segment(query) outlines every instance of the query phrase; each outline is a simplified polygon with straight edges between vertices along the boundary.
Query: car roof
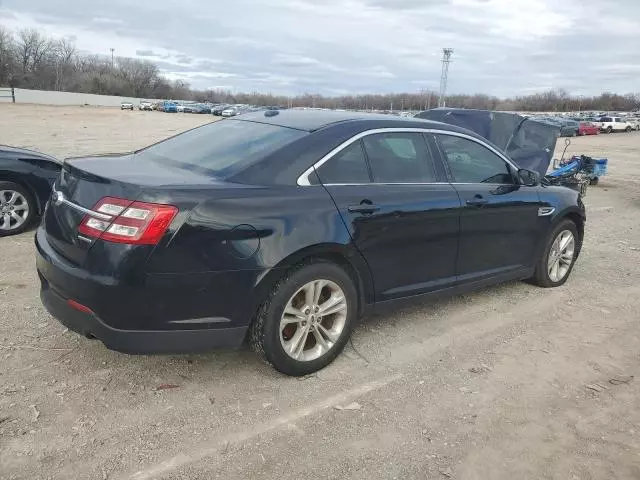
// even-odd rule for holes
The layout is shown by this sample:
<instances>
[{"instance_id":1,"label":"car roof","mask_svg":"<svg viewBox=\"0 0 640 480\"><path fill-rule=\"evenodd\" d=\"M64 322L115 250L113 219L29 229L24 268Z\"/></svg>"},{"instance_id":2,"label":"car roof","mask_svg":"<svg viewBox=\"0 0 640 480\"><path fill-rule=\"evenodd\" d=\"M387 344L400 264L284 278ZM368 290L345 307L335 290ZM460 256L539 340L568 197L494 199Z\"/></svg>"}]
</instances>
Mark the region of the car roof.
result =
<instances>
[{"instance_id":1,"label":"car roof","mask_svg":"<svg viewBox=\"0 0 640 480\"><path fill-rule=\"evenodd\" d=\"M434 127L445 130L459 131L460 129L454 126L438 122L410 117L399 117L393 115L346 111L302 109L303 110L279 110L263 111L248 113L232 120L237 121L249 121L269 124L311 132L339 123L358 121L376 121L376 123L384 122L388 128L398 127L415 128L423 128Z\"/></svg>"}]
</instances>

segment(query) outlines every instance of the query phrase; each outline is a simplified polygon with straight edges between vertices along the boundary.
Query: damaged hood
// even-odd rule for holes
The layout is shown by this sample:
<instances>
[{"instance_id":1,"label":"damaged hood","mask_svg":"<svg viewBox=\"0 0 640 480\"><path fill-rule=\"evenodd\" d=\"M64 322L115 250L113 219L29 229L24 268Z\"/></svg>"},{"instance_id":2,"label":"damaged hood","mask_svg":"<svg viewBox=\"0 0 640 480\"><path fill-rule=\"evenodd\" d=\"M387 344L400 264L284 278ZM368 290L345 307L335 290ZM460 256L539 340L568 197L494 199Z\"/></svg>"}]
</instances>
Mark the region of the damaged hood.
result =
<instances>
[{"instance_id":1,"label":"damaged hood","mask_svg":"<svg viewBox=\"0 0 640 480\"><path fill-rule=\"evenodd\" d=\"M525 117L517 114L484 110L438 108L417 114L416 118L427 119L461 127L472 131L488 140L500 149L520 167L539 172L541 176L545 176L552 158L560 131L560 127L550 122L532 117Z\"/></svg>"}]
</instances>

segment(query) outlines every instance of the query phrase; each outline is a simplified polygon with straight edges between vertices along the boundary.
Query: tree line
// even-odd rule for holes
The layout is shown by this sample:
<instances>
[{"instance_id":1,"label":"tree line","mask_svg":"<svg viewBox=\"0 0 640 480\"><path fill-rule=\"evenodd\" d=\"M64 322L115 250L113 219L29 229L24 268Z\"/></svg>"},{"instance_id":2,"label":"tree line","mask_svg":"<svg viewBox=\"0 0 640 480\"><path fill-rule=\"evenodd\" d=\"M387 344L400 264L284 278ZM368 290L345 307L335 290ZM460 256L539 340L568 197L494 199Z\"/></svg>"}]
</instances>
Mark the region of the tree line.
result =
<instances>
[{"instance_id":1,"label":"tree line","mask_svg":"<svg viewBox=\"0 0 640 480\"><path fill-rule=\"evenodd\" d=\"M0 26L0 86L11 86L19 88L87 93L157 99L208 101L215 103L244 103L263 106L274 105L293 107L307 107L394 111L403 110L423 110L436 107L438 102L437 93L425 90L411 93L346 95L329 97L310 93L290 97L257 92L239 93L226 90L193 90L188 83L179 80L170 81L162 75L156 64L146 60L81 53L71 38L50 38L33 29L23 29L14 33ZM446 106L454 107L515 111L634 111L640 109L640 93L618 94L605 92L597 96L572 96L562 88L532 95L503 98L481 94L468 95L458 94L446 96Z\"/></svg>"}]
</instances>

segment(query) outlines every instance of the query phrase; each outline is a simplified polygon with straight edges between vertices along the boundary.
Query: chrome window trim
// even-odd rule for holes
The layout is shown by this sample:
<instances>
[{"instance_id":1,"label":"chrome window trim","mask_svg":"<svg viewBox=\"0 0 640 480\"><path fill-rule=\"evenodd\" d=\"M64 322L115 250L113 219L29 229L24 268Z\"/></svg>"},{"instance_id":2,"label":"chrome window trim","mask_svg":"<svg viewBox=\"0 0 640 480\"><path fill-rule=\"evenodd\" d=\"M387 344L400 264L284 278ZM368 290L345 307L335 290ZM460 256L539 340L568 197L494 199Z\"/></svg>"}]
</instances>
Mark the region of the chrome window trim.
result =
<instances>
[{"instance_id":1,"label":"chrome window trim","mask_svg":"<svg viewBox=\"0 0 640 480\"><path fill-rule=\"evenodd\" d=\"M510 166L517 171L519 168L501 152L490 145L475 137L463 133L431 128L419 128L395 127L393 128L383 128L366 130L355 135L333 149L301 174L298 178L296 182L298 186L313 186L309 181L309 176L316 169L320 167L338 153L353 143L367 136L383 133L412 133L443 134L467 139L476 143L490 150L504 161ZM386 183L388 185L401 185L442 184L450 182L431 182L427 183ZM328 185L358 185L350 183L333 183ZM370 182L361 185L366 185L385 184L384 183Z\"/></svg>"}]
</instances>

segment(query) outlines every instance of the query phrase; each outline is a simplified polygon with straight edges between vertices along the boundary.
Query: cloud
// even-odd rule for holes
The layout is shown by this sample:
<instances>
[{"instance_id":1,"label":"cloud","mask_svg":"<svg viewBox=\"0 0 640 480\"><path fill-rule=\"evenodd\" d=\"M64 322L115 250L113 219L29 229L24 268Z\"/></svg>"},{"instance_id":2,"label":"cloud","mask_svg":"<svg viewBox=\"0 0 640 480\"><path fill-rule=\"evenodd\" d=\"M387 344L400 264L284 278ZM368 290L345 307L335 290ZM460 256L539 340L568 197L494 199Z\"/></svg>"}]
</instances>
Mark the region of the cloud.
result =
<instances>
[{"instance_id":1,"label":"cloud","mask_svg":"<svg viewBox=\"0 0 640 480\"><path fill-rule=\"evenodd\" d=\"M389 0L245 0L217 2L214 9L208 0L181 0L179 10L170 4L153 0L94 2L82 0L4 0L0 15L3 25L11 28L36 27L56 36L75 35L79 49L107 55L112 47L119 56L137 56L155 62L169 77L189 81L194 87L207 88L219 82L237 90L295 94L309 91L326 94L366 92L415 91L423 88L438 89L442 47L455 48L449 75L449 92L481 92L501 96L522 94L554 87L581 94L598 93L603 89L621 92L636 91L640 56L640 0L616 0L615 10L600 0ZM602 41L604 31L609 42Z\"/></svg>"},{"instance_id":2,"label":"cloud","mask_svg":"<svg viewBox=\"0 0 640 480\"><path fill-rule=\"evenodd\" d=\"M118 25L124 25L125 23L123 20L115 18L103 17L96 17L92 19L91 18L91 22L97 24Z\"/></svg>"},{"instance_id":3,"label":"cloud","mask_svg":"<svg viewBox=\"0 0 640 480\"><path fill-rule=\"evenodd\" d=\"M136 56L143 57L150 57L159 56L152 50L136 50Z\"/></svg>"}]
</instances>

